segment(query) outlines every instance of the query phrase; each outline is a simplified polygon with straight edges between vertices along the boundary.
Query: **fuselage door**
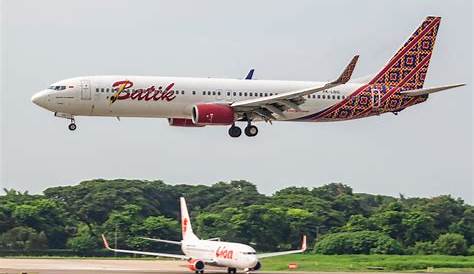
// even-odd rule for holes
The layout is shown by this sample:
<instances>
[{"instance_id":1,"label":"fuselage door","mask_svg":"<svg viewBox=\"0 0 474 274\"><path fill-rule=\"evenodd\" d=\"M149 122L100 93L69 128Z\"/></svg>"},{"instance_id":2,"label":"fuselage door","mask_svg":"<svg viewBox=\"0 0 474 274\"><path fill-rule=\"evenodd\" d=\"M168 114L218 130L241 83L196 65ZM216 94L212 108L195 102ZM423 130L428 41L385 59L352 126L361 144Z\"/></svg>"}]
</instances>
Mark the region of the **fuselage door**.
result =
<instances>
[{"instance_id":1,"label":"fuselage door","mask_svg":"<svg viewBox=\"0 0 474 274\"><path fill-rule=\"evenodd\" d=\"M380 108L381 94L379 88L375 87L376 88L371 88L372 106L372 107L374 110L378 110Z\"/></svg>"},{"instance_id":2,"label":"fuselage door","mask_svg":"<svg viewBox=\"0 0 474 274\"><path fill-rule=\"evenodd\" d=\"M84 100L91 100L91 91L90 84L89 80L81 80L81 99Z\"/></svg>"}]
</instances>

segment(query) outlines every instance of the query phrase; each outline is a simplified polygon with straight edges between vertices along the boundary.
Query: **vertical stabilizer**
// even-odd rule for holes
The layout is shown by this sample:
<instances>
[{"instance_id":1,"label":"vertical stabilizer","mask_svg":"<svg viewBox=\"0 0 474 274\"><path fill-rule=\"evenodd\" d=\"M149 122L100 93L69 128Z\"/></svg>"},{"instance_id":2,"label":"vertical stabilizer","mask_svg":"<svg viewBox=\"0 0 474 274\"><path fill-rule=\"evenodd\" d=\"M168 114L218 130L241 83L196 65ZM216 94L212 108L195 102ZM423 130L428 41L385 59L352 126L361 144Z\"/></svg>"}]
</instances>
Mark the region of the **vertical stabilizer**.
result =
<instances>
[{"instance_id":1,"label":"vertical stabilizer","mask_svg":"<svg viewBox=\"0 0 474 274\"><path fill-rule=\"evenodd\" d=\"M423 86L434 46L439 26L441 21L441 17L428 16L389 61L376 75L368 84L373 84L382 85L388 87L396 87L405 90L421 89Z\"/></svg>"},{"instance_id":2,"label":"vertical stabilizer","mask_svg":"<svg viewBox=\"0 0 474 274\"><path fill-rule=\"evenodd\" d=\"M181 223L182 235L183 241L196 240L198 240L197 236L193 233L191 222L189 216L188 211L184 197L180 197L181 218Z\"/></svg>"}]
</instances>

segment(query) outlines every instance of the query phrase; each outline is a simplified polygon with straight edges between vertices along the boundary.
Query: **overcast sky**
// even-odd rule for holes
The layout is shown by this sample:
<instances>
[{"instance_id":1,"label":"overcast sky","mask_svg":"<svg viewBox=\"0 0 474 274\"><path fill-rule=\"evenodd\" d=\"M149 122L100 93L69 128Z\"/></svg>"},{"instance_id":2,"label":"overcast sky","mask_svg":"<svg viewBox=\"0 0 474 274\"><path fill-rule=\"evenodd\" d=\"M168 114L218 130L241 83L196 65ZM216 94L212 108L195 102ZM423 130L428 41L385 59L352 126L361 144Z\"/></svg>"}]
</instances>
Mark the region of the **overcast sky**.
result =
<instances>
[{"instance_id":1,"label":"overcast sky","mask_svg":"<svg viewBox=\"0 0 474 274\"><path fill-rule=\"evenodd\" d=\"M472 27L472 1L220 1L44 1L2 0L1 42L1 186L38 193L48 187L74 184L90 178L117 178L162 179L169 183L211 184L221 180L245 179L257 184L260 191L269 194L288 185L315 187L334 181L352 186L354 191L379 194L429 197L442 194L451 194L473 204ZM165 119L123 118L120 122L113 118L77 117L78 131L68 132L68 122L31 103L31 96L57 80L86 75L120 74L242 78L251 67L256 69L255 77L259 79L303 80L330 80L336 78L353 54L361 54L354 78L376 72L429 14L443 17L425 85L430 86L466 82L469 86L432 95L427 102L404 111L397 116L390 114L353 121L326 123L288 123L260 124L257 138L229 138L226 127L184 128L169 127Z\"/></svg>"}]
</instances>

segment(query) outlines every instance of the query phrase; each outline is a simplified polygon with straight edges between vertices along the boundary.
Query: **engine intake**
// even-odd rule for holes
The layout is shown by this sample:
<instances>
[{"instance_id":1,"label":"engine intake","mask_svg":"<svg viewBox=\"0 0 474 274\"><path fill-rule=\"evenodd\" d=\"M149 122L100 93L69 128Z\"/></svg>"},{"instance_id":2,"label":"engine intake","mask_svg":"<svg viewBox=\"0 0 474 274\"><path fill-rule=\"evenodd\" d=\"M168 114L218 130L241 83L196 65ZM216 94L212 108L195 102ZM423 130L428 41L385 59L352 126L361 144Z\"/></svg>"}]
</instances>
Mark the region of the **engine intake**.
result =
<instances>
[{"instance_id":1,"label":"engine intake","mask_svg":"<svg viewBox=\"0 0 474 274\"><path fill-rule=\"evenodd\" d=\"M199 271L204 269L205 265L203 261L201 260L196 259L192 259L188 261L188 266L191 271Z\"/></svg>"},{"instance_id":2,"label":"engine intake","mask_svg":"<svg viewBox=\"0 0 474 274\"><path fill-rule=\"evenodd\" d=\"M223 104L198 104L193 106L192 111L192 121L194 124L203 126L206 125L230 125L235 121L233 108L227 105Z\"/></svg>"},{"instance_id":3,"label":"engine intake","mask_svg":"<svg viewBox=\"0 0 474 274\"><path fill-rule=\"evenodd\" d=\"M202 127L205 125L198 125L193 123L192 119L178 118L168 118L168 121L170 126L185 127Z\"/></svg>"}]
</instances>

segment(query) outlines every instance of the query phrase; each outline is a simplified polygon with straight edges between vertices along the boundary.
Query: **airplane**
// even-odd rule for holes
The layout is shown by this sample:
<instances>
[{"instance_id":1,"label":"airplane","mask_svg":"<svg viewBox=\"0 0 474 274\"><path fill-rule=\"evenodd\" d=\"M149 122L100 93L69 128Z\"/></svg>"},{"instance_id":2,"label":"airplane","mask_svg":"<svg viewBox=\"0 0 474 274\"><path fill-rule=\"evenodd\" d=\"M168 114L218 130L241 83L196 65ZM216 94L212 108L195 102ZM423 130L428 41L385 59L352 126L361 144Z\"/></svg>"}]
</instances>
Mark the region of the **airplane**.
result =
<instances>
[{"instance_id":1,"label":"airplane","mask_svg":"<svg viewBox=\"0 0 474 274\"><path fill-rule=\"evenodd\" d=\"M189 269L197 274L203 274L206 265L222 267L227 267L227 274L233 274L237 273L237 269L243 270L247 273L261 269L262 264L258 259L269 257L279 256L304 252L306 249L306 237L304 234L302 242L301 249L269 253L265 253L257 254L254 248L248 245L237 243L220 241L219 237L205 240L200 239L194 234L188 212L185 199L181 196L180 201L181 219L182 241L175 241L142 237L144 239L171 244L180 245L184 255L176 254L161 253L149 252L111 248L105 236L102 236L105 248L114 252L154 256L186 260L188 264Z\"/></svg>"},{"instance_id":2,"label":"airplane","mask_svg":"<svg viewBox=\"0 0 474 274\"><path fill-rule=\"evenodd\" d=\"M359 55L354 56L337 80L323 82L297 81L251 80L253 71L244 79L196 78L145 76L95 76L71 78L54 83L48 88L36 94L31 98L32 102L54 113L55 116L70 119L69 130L76 130L75 116L99 116L124 117L148 117L167 118L170 126L181 127L230 126L228 132L231 137L240 137L243 131L235 123L240 121L248 123L244 130L247 136L252 137L257 135L258 129L253 122L264 121L270 123L274 121L323 122L351 120L388 113L397 114L404 109L426 101L429 94L466 85L456 84L427 88L423 87L441 19L441 17L428 16L390 60L374 75L362 81L349 81L356 65Z\"/></svg>"}]
</instances>

